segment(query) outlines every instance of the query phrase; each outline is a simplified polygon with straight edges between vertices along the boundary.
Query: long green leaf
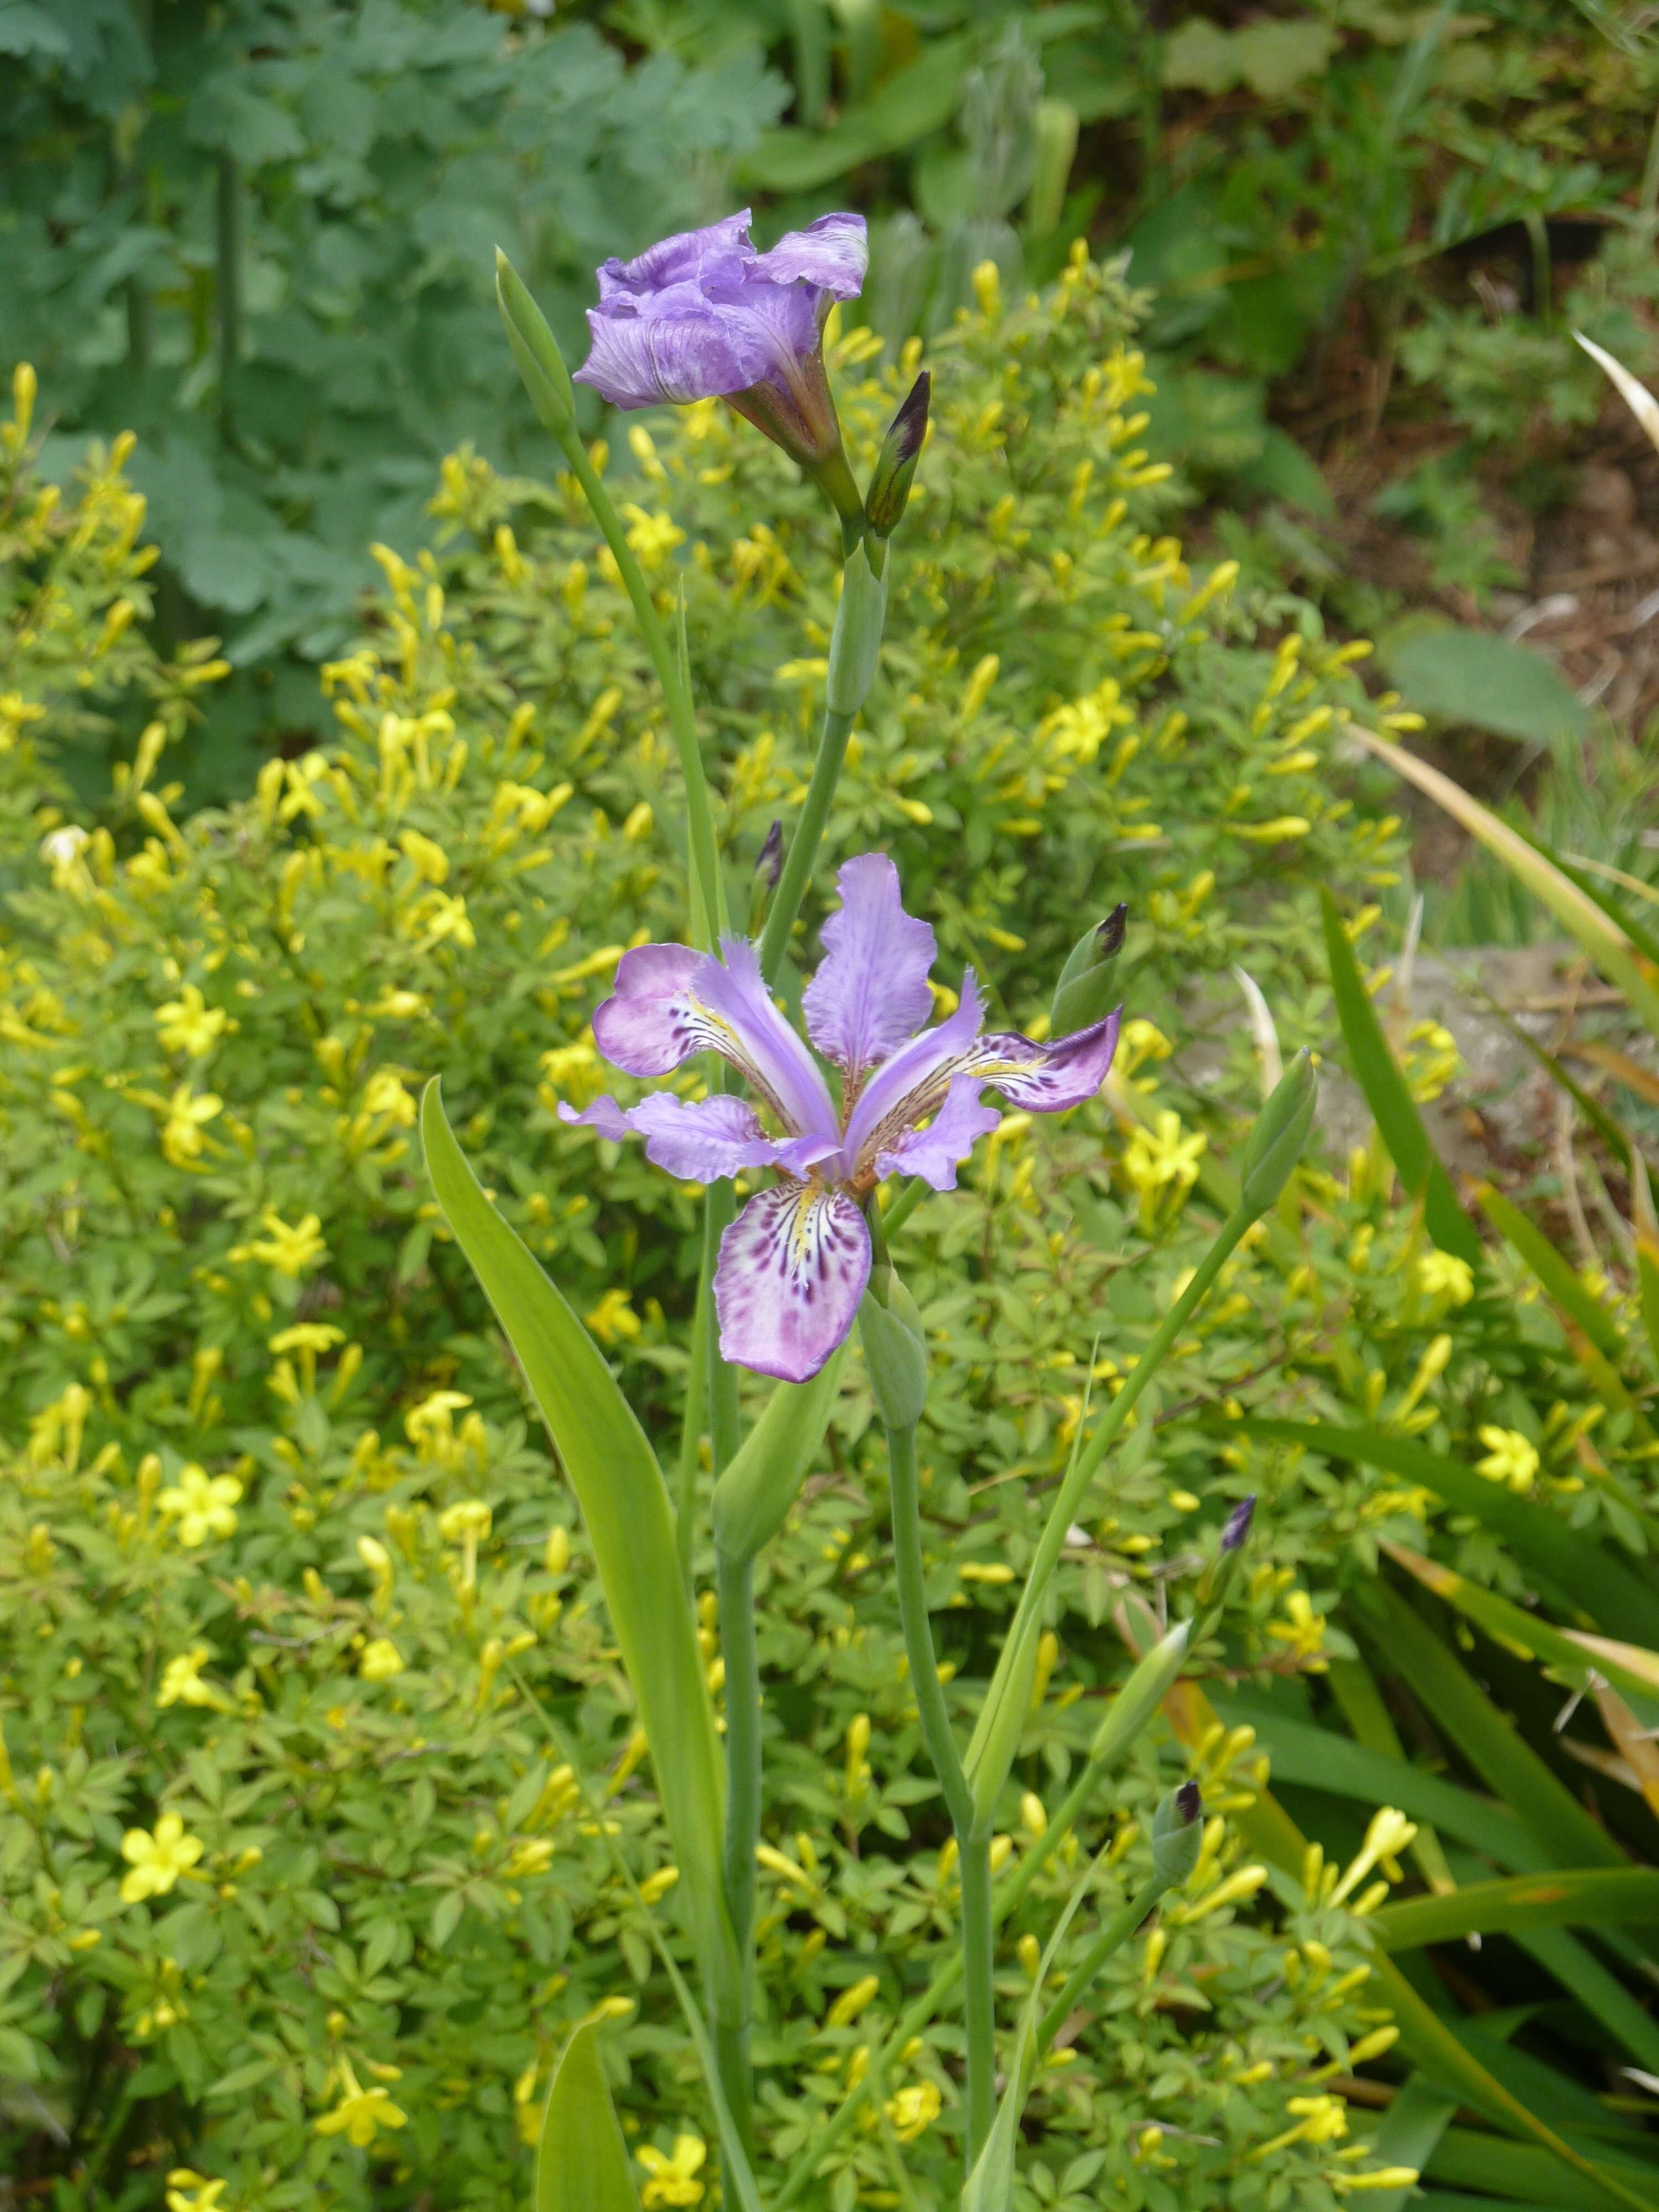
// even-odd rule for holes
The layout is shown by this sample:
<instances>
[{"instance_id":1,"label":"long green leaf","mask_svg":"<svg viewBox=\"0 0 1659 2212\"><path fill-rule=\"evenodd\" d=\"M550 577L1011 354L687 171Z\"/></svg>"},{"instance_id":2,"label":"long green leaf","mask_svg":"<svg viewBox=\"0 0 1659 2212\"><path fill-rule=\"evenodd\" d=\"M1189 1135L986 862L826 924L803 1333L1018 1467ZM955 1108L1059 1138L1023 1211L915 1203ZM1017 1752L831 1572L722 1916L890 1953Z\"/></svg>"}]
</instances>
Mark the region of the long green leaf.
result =
<instances>
[{"instance_id":1,"label":"long green leaf","mask_svg":"<svg viewBox=\"0 0 1659 2212\"><path fill-rule=\"evenodd\" d=\"M1574 1267L1534 1224L1497 1189L1486 1185L1478 1192L1479 1201L1491 1220L1524 1261L1552 1300L1608 1362L1618 1362L1626 1355L1628 1346L1611 1318L1585 1287Z\"/></svg>"},{"instance_id":2,"label":"long green leaf","mask_svg":"<svg viewBox=\"0 0 1659 2212\"><path fill-rule=\"evenodd\" d=\"M678 1560L672 1512L659 1468L641 1429L594 1342L529 1251L487 1199L448 1127L435 1078L422 1098L421 1125L428 1170L441 1205L515 1353L580 1504L623 1661L638 1704L682 1880L672 1893L689 1921L712 1998L721 2017L741 2017L741 1977L720 1881L725 1782L702 1653Z\"/></svg>"},{"instance_id":3,"label":"long green leaf","mask_svg":"<svg viewBox=\"0 0 1659 2212\"><path fill-rule=\"evenodd\" d=\"M716 1483L713 1501L713 1524L716 1547L734 1562L752 1559L781 1527L821 1448L839 1389L844 1351L838 1351L812 1380L803 1385L779 1382L740 1448Z\"/></svg>"},{"instance_id":4,"label":"long green leaf","mask_svg":"<svg viewBox=\"0 0 1659 2212\"><path fill-rule=\"evenodd\" d=\"M1473 1679L1446 1644L1397 1591L1380 1581L1351 1592L1349 1604L1395 1673L1403 1680L1430 1716L1494 1791L1509 1803L1553 1855L1558 1866L1626 1868L1625 1856Z\"/></svg>"},{"instance_id":5,"label":"long green leaf","mask_svg":"<svg viewBox=\"0 0 1659 2212\"><path fill-rule=\"evenodd\" d=\"M1461 1611L1493 1638L1571 1675L1576 1686L1586 1684L1591 1673L1599 1674L1635 1705L1644 1724L1659 1720L1654 1678L1621 1662L1616 1655L1620 1647L1601 1638L1593 1651L1536 1615L1403 1546L1384 1541L1382 1548L1426 1589Z\"/></svg>"},{"instance_id":6,"label":"long green leaf","mask_svg":"<svg viewBox=\"0 0 1659 2212\"><path fill-rule=\"evenodd\" d=\"M1474 1266L1481 1257L1479 1240L1454 1193L1404 1079L1389 1049L1340 912L1328 890L1322 890L1321 898L1330 978L1339 1018L1353 1070L1403 1185L1424 1201L1425 1226L1437 1246Z\"/></svg>"},{"instance_id":7,"label":"long green leaf","mask_svg":"<svg viewBox=\"0 0 1659 2212\"><path fill-rule=\"evenodd\" d=\"M1528 1568L1561 1591L1600 1631L1632 1643L1659 1648L1659 1595L1608 1549L1568 1525L1550 1510L1487 1480L1458 1461L1376 1428L1249 1419L1204 1424L1235 1437L1302 1447L1330 1458L1378 1467L1432 1492L1456 1511L1470 1513L1495 1533Z\"/></svg>"},{"instance_id":8,"label":"long green leaf","mask_svg":"<svg viewBox=\"0 0 1659 2212\"><path fill-rule=\"evenodd\" d=\"M1380 2166L1401 2166L1423 2170L1457 2110L1456 2100L1418 2074L1408 2078L1386 2113L1375 2141L1373 2154ZM1407 2188L1367 2192L1370 2212L1403 2212L1414 2191Z\"/></svg>"},{"instance_id":9,"label":"long green leaf","mask_svg":"<svg viewBox=\"0 0 1659 2212\"><path fill-rule=\"evenodd\" d=\"M1389 1952L1393 1953L1477 1934L1616 1923L1659 1926L1659 1870L1630 1868L1620 1870L1598 1868L1569 1869L1472 1884L1448 1895L1423 1896L1382 1906L1370 1916L1370 1924Z\"/></svg>"},{"instance_id":10,"label":"long green leaf","mask_svg":"<svg viewBox=\"0 0 1659 2212\"><path fill-rule=\"evenodd\" d=\"M1659 992L1649 978L1628 931L1539 850L1449 778L1408 752L1351 722L1346 728L1372 752L1433 799L1498 857L1551 912L1609 981L1625 992L1633 1010L1656 1035L1659 1035Z\"/></svg>"},{"instance_id":11,"label":"long green leaf","mask_svg":"<svg viewBox=\"0 0 1659 2212\"><path fill-rule=\"evenodd\" d=\"M600 2021L592 2019L579 2025L566 2045L550 2087L535 2160L534 2212L639 2212L639 2202L629 2158L605 2075L599 2051Z\"/></svg>"},{"instance_id":12,"label":"long green leaf","mask_svg":"<svg viewBox=\"0 0 1659 2212\"><path fill-rule=\"evenodd\" d=\"M1659 2198L1650 2194L1610 2196L1610 2186L1598 2185L1596 2176L1611 2171L1586 2160L1587 2171L1577 2182L1539 2149L1467 2128L1449 2128L1424 2167L1425 2179L1468 2184L1472 2188L1498 2192L1500 2203L1536 2207L1543 2212L1605 2212L1610 2200L1651 2207ZM1634 2166L1628 2169L1633 2186L1640 2188L1648 2178ZM1425 2211L1441 2201L1437 2191L1427 2198ZM1476 2200L1458 2197L1458 2204L1471 2204ZM1489 2207L1492 2199L1483 2195L1478 2202Z\"/></svg>"}]
</instances>

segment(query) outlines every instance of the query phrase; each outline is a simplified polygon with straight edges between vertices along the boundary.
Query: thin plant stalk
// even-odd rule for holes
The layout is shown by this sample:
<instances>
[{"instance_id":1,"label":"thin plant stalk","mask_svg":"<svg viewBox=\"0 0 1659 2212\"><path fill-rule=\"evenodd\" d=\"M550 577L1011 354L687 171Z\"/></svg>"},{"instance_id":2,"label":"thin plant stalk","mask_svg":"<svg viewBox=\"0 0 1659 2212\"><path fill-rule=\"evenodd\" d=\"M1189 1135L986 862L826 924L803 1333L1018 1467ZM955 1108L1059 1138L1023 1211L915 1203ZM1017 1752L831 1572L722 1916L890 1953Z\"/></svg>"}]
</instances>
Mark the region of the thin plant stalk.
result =
<instances>
[{"instance_id":1,"label":"thin plant stalk","mask_svg":"<svg viewBox=\"0 0 1659 2212\"><path fill-rule=\"evenodd\" d=\"M756 1881L755 1847L759 1837L762 1775L761 1707L750 1559L735 1559L717 1550L716 1573L726 1717L727 1766L727 1809L723 1867L726 1901L746 1981L752 1973Z\"/></svg>"},{"instance_id":2,"label":"thin plant stalk","mask_svg":"<svg viewBox=\"0 0 1659 2212\"><path fill-rule=\"evenodd\" d=\"M1087 1991L1108 1960L1129 1939L1166 1892L1168 1884L1154 1875L1106 1922L1044 2015L1037 2030L1036 2057L1046 2051L1066 2020Z\"/></svg>"},{"instance_id":3,"label":"thin plant stalk","mask_svg":"<svg viewBox=\"0 0 1659 2212\"><path fill-rule=\"evenodd\" d=\"M927 1599L921 1543L915 1427L889 1426L887 1431L896 1581L905 1644L923 1740L949 1812L957 1846L962 1896L961 1959L966 1985L964 2005L968 2073L966 2164L970 2171L992 2127L995 2097L994 1999L993 1983L993 1919L988 1834L981 1834L939 1677Z\"/></svg>"},{"instance_id":4,"label":"thin plant stalk","mask_svg":"<svg viewBox=\"0 0 1659 2212\"><path fill-rule=\"evenodd\" d=\"M801 814L791 840L762 937L760 954L761 970L769 988L775 983L800 909L844 764L848 742L856 717L826 710L819 744Z\"/></svg>"},{"instance_id":5,"label":"thin plant stalk","mask_svg":"<svg viewBox=\"0 0 1659 2212\"><path fill-rule=\"evenodd\" d=\"M1001 1652L988 1697L998 1698L1024 1637L1031 1631L1071 1526L1108 1451L1190 1317L1208 1292L1224 1264L1257 1216L1242 1205L1229 1217L1187 1286L1175 1302L1117 1395L1105 1407L1089 1443L1079 1453L1059 1492L1046 1523Z\"/></svg>"}]
</instances>

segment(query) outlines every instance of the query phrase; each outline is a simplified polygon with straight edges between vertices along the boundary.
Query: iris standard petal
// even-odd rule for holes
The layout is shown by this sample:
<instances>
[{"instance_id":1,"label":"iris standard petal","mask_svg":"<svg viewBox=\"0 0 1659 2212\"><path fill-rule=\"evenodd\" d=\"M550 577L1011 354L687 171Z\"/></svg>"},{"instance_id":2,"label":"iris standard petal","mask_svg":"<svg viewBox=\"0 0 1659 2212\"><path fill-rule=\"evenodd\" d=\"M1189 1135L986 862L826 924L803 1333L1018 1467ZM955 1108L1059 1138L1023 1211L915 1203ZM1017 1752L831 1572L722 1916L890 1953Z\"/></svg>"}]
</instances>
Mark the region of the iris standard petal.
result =
<instances>
[{"instance_id":1,"label":"iris standard petal","mask_svg":"<svg viewBox=\"0 0 1659 2212\"><path fill-rule=\"evenodd\" d=\"M721 945L727 963L679 945L643 945L625 953L617 970L616 990L594 1013L595 1040L605 1058L629 1073L642 1076L665 1075L699 1052L711 1049L738 1068L793 1137L817 1139L830 1151L839 1146L838 1122L825 1084L805 1045L779 1013L765 990L752 947L742 939L725 939Z\"/></svg>"},{"instance_id":2,"label":"iris standard petal","mask_svg":"<svg viewBox=\"0 0 1659 2212\"><path fill-rule=\"evenodd\" d=\"M750 265L751 275L781 283L803 280L842 301L854 297L861 290L868 263L867 228L863 216L838 211L818 217L803 231L785 234L769 252L758 255Z\"/></svg>"},{"instance_id":3,"label":"iris standard petal","mask_svg":"<svg viewBox=\"0 0 1659 2212\"><path fill-rule=\"evenodd\" d=\"M871 1166L878 1153L893 1146L902 1133L940 1108L953 1075L963 1071L965 1058L976 1042L982 1021L982 1010L975 975L970 969L964 973L961 999L957 1010L943 1022L914 1037L883 1062L868 1079L849 1119L845 1139L845 1154L857 1173Z\"/></svg>"},{"instance_id":4,"label":"iris standard petal","mask_svg":"<svg viewBox=\"0 0 1659 2212\"><path fill-rule=\"evenodd\" d=\"M722 1238L714 1287L722 1358L781 1380L801 1383L815 1375L850 1331L872 1267L869 1231L859 1206L844 1192L787 1181L750 1199Z\"/></svg>"},{"instance_id":5,"label":"iris standard petal","mask_svg":"<svg viewBox=\"0 0 1659 2212\"><path fill-rule=\"evenodd\" d=\"M963 1074L953 1079L942 1106L926 1130L907 1130L891 1148L878 1154L873 1164L877 1176L917 1175L939 1192L955 1188L958 1165L969 1157L975 1143L996 1127L1002 1118L999 1109L980 1103L981 1078Z\"/></svg>"},{"instance_id":6,"label":"iris standard petal","mask_svg":"<svg viewBox=\"0 0 1659 2212\"><path fill-rule=\"evenodd\" d=\"M836 877L842 907L825 921L821 934L825 955L804 996L803 1009L809 1035L818 1051L839 1066L854 1085L864 1073L897 1050L924 1023L933 1003L927 979L936 951L934 932L927 922L909 916L903 909L898 872L886 854L866 854L846 861Z\"/></svg>"},{"instance_id":7,"label":"iris standard petal","mask_svg":"<svg viewBox=\"0 0 1659 2212\"><path fill-rule=\"evenodd\" d=\"M738 1097L719 1095L693 1103L665 1091L648 1096L632 1109L623 1109L606 1095L580 1113L562 1101L557 1111L567 1124L588 1127L615 1142L635 1134L644 1139L647 1158L656 1166L680 1181L708 1183L748 1168L785 1164L792 1148L768 1139L751 1106Z\"/></svg>"},{"instance_id":8,"label":"iris standard petal","mask_svg":"<svg viewBox=\"0 0 1659 2212\"><path fill-rule=\"evenodd\" d=\"M712 225L660 240L629 262L611 257L598 270L601 302L655 293L671 285L710 281L736 283L757 258L750 238L750 210L744 209Z\"/></svg>"}]
</instances>

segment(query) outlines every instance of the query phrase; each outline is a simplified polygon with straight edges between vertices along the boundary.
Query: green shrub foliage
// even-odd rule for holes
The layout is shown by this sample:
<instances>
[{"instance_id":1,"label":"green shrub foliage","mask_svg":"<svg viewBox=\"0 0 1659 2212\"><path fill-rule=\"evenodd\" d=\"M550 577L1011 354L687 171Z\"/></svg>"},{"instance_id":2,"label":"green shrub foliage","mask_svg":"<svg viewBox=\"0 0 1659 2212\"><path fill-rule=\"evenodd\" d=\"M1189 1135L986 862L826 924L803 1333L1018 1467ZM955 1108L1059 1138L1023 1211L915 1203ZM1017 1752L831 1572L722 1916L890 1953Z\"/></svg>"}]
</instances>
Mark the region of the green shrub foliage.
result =
<instances>
[{"instance_id":1,"label":"green shrub foliage","mask_svg":"<svg viewBox=\"0 0 1659 2212\"><path fill-rule=\"evenodd\" d=\"M500 1203L622 1364L667 1449L684 1376L694 1194L556 1121L557 1098L591 1097L604 1079L586 1027L626 945L677 933L683 889L670 748L632 629L574 491L493 476L465 453L445 465L435 544L412 560L382 549L386 586L349 653L324 672L340 731L328 750L270 763L246 803L179 818L151 747L87 828L51 808L7 911L0 1000L1 2122L12 2171L58 2179L63 2202L251 2208L498 2205L522 2194L548 2072L568 2027L599 2002L650 2203L691 2203L704 2121L696 2066L613 1850L648 1893L673 1880L574 1511L428 1192L411 1139L416 1085L440 1072L457 1129ZM1009 1115L972 1175L906 1231L906 1273L954 1380L921 1431L930 1589L963 1714L1087 1394L1109 1389L1225 1202L1228 1099L1256 1080L1229 963L1267 989L1288 1047L1323 1021L1310 890L1319 878L1358 902L1394 865L1394 830L1343 796L1344 719L1371 711L1318 629L1228 606L1225 573L1200 579L1160 522L1163 468L1140 448L1133 301L1114 277L1077 260L1046 301L995 292L939 343L934 430L896 562L884 671L857 738L830 841L888 846L941 939L944 972L972 961L1003 1010L1030 1027L1081 927L1123 896L1133 915L1123 968L1131 1016L1116 1091L1058 1133ZM1149 1395L1068 1554L1021 1757L1000 1811L1009 1856L1038 1833L1124 1665L1121 1628L1212 1550L1215 1524L1249 1488L1268 1529L1208 1656L1282 1677L1294 1696L1330 1653L1329 1584L1342 1559L1374 1562L1379 1531L1423 1545L1429 1493L1359 1472L1338 1476L1168 1414L1363 1407L1404 1429L1503 1420L1502 1401L1547 1402L1561 1362L1541 1314L1501 1372L1483 1349L1498 1301L1425 1269L1420 1230L1363 1164L1288 1200ZM1121 1953L1032 2106L1031 2185L1048 2202L1332 2208L1357 2154L1328 2077L1389 2040L1352 1910L1268 1871L1249 1839L1266 1775L1248 1729L1191 1729L1140 1753L1095 1811L1091 1847L1116 1834L1106 1894L1128 1894L1146 1864L1139 1832L1160 1787L1200 1770L1214 1816L1197 1871L1158 1932ZM871 2022L915 1990L954 1908L945 1832L919 1742L889 1575L880 1449L852 1361L827 1455L760 1575L771 1801L764 1862L760 2121L770 2153L792 2157L859 2075ZM632 473L617 484L665 609L682 595L736 910L767 827L799 800L832 611L822 522L769 448L710 407L629 433ZM949 2015L899 2055L874 2124L854 2130L805 2200L837 2211L884 2197L894 2136L923 2191L944 2187L958 2134ZM900 386L858 332L834 356L851 440L872 447ZM1025 1987L1031 1929L1052 1926L1060 1864L1006 1932L1011 2000ZM1572 1476L1568 1407L1543 1440L1562 1510L1616 1510ZM1487 1539L1454 1523L1449 1555L1482 1579L1502 1578Z\"/></svg>"}]
</instances>

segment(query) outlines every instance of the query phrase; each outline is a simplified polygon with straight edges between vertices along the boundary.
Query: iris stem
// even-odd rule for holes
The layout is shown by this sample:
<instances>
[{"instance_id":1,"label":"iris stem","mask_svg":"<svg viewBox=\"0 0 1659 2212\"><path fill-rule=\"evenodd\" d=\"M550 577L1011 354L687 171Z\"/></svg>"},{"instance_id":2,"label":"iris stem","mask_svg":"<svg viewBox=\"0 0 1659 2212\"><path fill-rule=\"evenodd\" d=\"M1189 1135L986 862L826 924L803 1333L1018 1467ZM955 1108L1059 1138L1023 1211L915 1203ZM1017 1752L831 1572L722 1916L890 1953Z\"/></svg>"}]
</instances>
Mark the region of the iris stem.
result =
<instances>
[{"instance_id":1,"label":"iris stem","mask_svg":"<svg viewBox=\"0 0 1659 2212\"><path fill-rule=\"evenodd\" d=\"M801 814L790 842L762 938L760 960L763 975L769 988L775 983L788 947L844 764L847 746L855 717L826 710L819 744Z\"/></svg>"},{"instance_id":2,"label":"iris stem","mask_svg":"<svg viewBox=\"0 0 1659 2212\"><path fill-rule=\"evenodd\" d=\"M912 1176L880 1216L880 1224L884 1236L890 1238L902 1229L920 1202L929 1194L930 1187L921 1176Z\"/></svg>"},{"instance_id":3,"label":"iris stem","mask_svg":"<svg viewBox=\"0 0 1659 2212\"><path fill-rule=\"evenodd\" d=\"M1052 1508L1003 1646L987 1702L992 1705L1005 1691L1006 1675L1043 1601L1068 1531L1107 1453L1191 1316L1207 1294L1225 1262L1256 1217L1241 1206L1229 1217L1188 1285L1171 1308L1119 1392L1105 1408L1090 1441L1077 1455Z\"/></svg>"},{"instance_id":4,"label":"iris stem","mask_svg":"<svg viewBox=\"0 0 1659 2212\"><path fill-rule=\"evenodd\" d=\"M707 782L689 689L683 681L678 659L617 511L574 427L558 440L611 550L633 606L647 652L665 699L686 793L692 937L706 951L728 923Z\"/></svg>"},{"instance_id":5,"label":"iris stem","mask_svg":"<svg viewBox=\"0 0 1659 2212\"><path fill-rule=\"evenodd\" d=\"M939 1676L926 1592L915 1428L889 1425L887 1431L896 1578L904 1640L924 1743L945 1798L957 1844L962 1893L961 1969L966 1980L967 2090L966 2166L971 2171L994 2118L995 2066L992 1899L988 1833L981 1833Z\"/></svg>"},{"instance_id":6,"label":"iris stem","mask_svg":"<svg viewBox=\"0 0 1659 2212\"><path fill-rule=\"evenodd\" d=\"M692 1592L698 1465L709 1399L712 1292L711 1273L705 1255L700 1272L690 1336L686 1401L679 1454L675 1498L677 1547L688 1599Z\"/></svg>"},{"instance_id":7,"label":"iris stem","mask_svg":"<svg viewBox=\"0 0 1659 2212\"><path fill-rule=\"evenodd\" d=\"M723 1857L724 1887L743 1973L745 2032L740 2057L746 2075L749 2065L746 2025L751 2009L756 1882L756 1847L759 1840L762 1792L761 1703L752 1584L752 1560L735 1559L716 1550L716 1577L726 1717L727 1802Z\"/></svg>"},{"instance_id":8,"label":"iris stem","mask_svg":"<svg viewBox=\"0 0 1659 2212\"><path fill-rule=\"evenodd\" d=\"M1074 2008L1088 1990L1106 1961L1129 1939L1166 1892L1168 1885L1154 1875L1104 1924L1038 2027L1036 2057L1040 2059Z\"/></svg>"},{"instance_id":9,"label":"iris stem","mask_svg":"<svg viewBox=\"0 0 1659 2212\"><path fill-rule=\"evenodd\" d=\"M1004 1924L1016 1911L1044 1867L1073 1830L1102 1779L1133 1740L1133 1732L1109 1739L1092 1754L1052 1815L1046 1830L995 1887L990 1905L993 1929ZM869 2090L869 2075L848 2094L817 2136L797 2156L771 2206L771 2212L784 2212L810 2183L824 2157L834 2148L857 2118ZM961 1950L947 1955L924 1989L900 2016L882 2048L899 2048L928 2026L965 1971ZM872 2050L872 2072L881 2054Z\"/></svg>"}]
</instances>

